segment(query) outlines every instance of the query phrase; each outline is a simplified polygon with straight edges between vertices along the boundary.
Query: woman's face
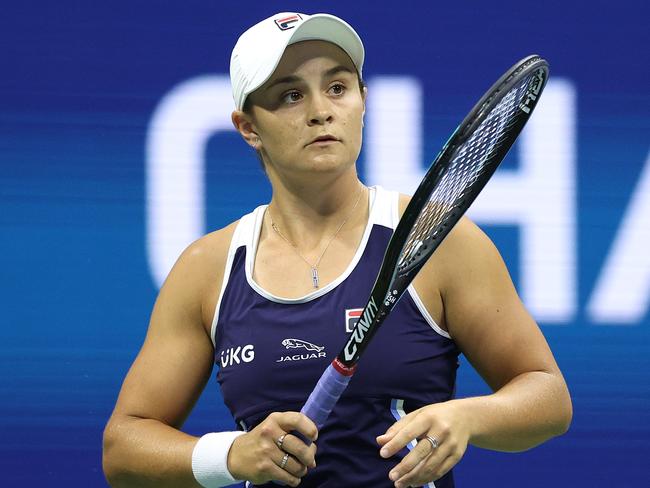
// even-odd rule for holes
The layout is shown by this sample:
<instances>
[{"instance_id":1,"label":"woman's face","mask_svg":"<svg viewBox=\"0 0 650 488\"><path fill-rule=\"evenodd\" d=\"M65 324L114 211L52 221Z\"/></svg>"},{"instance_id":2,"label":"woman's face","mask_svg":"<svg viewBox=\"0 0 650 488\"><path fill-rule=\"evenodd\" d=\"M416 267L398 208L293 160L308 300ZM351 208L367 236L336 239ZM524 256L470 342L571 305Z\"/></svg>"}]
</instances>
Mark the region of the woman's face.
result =
<instances>
[{"instance_id":1,"label":"woman's face","mask_svg":"<svg viewBox=\"0 0 650 488\"><path fill-rule=\"evenodd\" d=\"M251 129L258 137L257 149L261 152L267 171L280 173L291 172L340 172L354 165L359 154L362 140L362 122L365 105L365 92L361 92L357 73L353 63L344 51L333 44L322 41L304 41L288 47L273 75L265 84L249 96Z\"/></svg>"}]
</instances>

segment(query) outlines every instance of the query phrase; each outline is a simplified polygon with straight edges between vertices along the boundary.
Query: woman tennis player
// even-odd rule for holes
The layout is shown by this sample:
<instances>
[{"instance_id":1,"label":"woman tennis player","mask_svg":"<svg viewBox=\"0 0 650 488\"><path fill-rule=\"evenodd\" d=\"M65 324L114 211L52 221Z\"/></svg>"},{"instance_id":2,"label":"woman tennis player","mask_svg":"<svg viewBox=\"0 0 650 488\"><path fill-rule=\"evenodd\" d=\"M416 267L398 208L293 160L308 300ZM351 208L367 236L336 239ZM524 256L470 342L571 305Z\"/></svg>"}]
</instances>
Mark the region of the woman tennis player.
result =
<instances>
[{"instance_id":1,"label":"woman tennis player","mask_svg":"<svg viewBox=\"0 0 650 488\"><path fill-rule=\"evenodd\" d=\"M366 302L392 232L410 198L378 187L366 187L359 181L355 164L361 149L366 90L361 78L365 50L356 32L342 20L327 14L280 13L251 27L237 40L230 66L235 108L231 119L245 142L256 150L274 191L270 202L228 226L196 241L181 255L159 293L144 345L126 378L104 436L104 469L111 486L223 487L244 480L256 486L277 481L291 486L328 487L433 486L454 487L452 471L469 444L499 451L524 451L566 431L573 411L564 379L539 329L519 299L501 257L489 239L466 218L460 221L427 263L366 350L355 375L321 430L299 411L319 377L339 351ZM179 430L205 385L216 362L223 397L241 431L209 433L197 439ZM490 395L457 399L454 395L458 354L462 352L494 391Z\"/></svg>"}]
</instances>

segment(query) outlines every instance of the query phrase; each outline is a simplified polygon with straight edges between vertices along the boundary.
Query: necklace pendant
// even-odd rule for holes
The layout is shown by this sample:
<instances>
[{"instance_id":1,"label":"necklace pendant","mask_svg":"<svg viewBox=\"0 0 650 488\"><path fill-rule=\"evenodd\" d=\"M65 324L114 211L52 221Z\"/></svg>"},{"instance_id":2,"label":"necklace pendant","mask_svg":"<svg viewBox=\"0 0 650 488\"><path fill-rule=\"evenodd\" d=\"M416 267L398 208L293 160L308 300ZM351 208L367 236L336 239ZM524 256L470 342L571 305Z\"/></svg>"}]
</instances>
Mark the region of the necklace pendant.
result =
<instances>
[{"instance_id":1,"label":"necklace pendant","mask_svg":"<svg viewBox=\"0 0 650 488\"><path fill-rule=\"evenodd\" d=\"M312 279L314 288L319 288L319 279L318 272L317 268L313 267L311 268L312 274Z\"/></svg>"}]
</instances>

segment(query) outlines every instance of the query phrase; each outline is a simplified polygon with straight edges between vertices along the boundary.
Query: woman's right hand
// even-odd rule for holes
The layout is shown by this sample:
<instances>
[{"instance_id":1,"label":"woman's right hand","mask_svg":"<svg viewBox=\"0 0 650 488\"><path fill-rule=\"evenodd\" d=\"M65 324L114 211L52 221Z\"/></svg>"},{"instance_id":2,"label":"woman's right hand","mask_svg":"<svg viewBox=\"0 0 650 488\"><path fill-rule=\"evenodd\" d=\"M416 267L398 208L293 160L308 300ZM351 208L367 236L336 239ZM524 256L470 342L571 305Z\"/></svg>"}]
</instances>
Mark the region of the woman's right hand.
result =
<instances>
[{"instance_id":1,"label":"woman's right hand","mask_svg":"<svg viewBox=\"0 0 650 488\"><path fill-rule=\"evenodd\" d=\"M231 447L228 456L228 468L232 476L236 479L250 481L255 484L261 484L273 480L282 482L290 486L297 486L308 470L316 466L315 461L316 446L313 442L308 446L299 438L289 433L296 431L308 439L316 441L318 433L316 425L306 416L297 412L274 412L252 430L247 433L236 438Z\"/></svg>"}]
</instances>

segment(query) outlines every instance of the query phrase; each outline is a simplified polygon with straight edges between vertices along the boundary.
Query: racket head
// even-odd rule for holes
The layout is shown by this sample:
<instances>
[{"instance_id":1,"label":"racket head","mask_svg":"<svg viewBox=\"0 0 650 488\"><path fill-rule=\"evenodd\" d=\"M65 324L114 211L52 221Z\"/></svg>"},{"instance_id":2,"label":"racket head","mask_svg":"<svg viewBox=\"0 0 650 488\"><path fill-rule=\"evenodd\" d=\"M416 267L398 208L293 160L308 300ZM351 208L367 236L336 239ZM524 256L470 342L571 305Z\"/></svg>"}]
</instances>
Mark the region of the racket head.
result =
<instances>
[{"instance_id":1,"label":"racket head","mask_svg":"<svg viewBox=\"0 0 650 488\"><path fill-rule=\"evenodd\" d=\"M538 55L531 55L521 60L502 75L474 106L438 154L409 203L391 240L395 245L391 259L395 264L391 282L406 281L410 282L473 202L505 157L533 112L547 81L549 70L548 63Z\"/></svg>"},{"instance_id":2,"label":"racket head","mask_svg":"<svg viewBox=\"0 0 650 488\"><path fill-rule=\"evenodd\" d=\"M538 55L531 55L521 60L504 73L475 105L451 136L433 162L406 208L388 244L384 259L369 300L360 318L335 362L341 370L354 368L361 354L385 318L396 304L418 272L473 202L506 155L537 105L548 78L549 64Z\"/></svg>"}]
</instances>

